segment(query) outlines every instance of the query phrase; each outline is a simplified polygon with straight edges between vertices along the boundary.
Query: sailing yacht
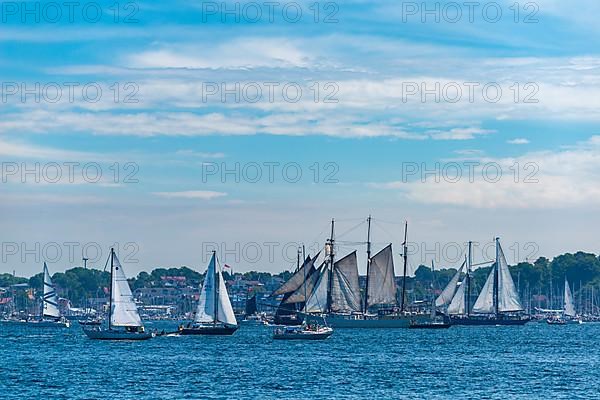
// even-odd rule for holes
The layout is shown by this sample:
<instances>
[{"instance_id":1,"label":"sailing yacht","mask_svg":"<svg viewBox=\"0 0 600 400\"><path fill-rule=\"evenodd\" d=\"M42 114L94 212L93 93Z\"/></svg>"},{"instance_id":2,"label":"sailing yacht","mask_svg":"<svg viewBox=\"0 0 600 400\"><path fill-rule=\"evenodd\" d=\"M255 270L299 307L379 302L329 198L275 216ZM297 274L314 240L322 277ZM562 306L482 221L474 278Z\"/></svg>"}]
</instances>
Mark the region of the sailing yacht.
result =
<instances>
[{"instance_id":1,"label":"sailing yacht","mask_svg":"<svg viewBox=\"0 0 600 400\"><path fill-rule=\"evenodd\" d=\"M180 326L179 335L232 335L238 328L237 321L233 310L222 274L221 267L217 268L216 252L214 251L207 269L206 275L204 280L194 321L186 326Z\"/></svg>"},{"instance_id":2,"label":"sailing yacht","mask_svg":"<svg viewBox=\"0 0 600 400\"><path fill-rule=\"evenodd\" d=\"M66 328L70 327L70 323L61 313L58 307L58 298L48 270L47 264L44 261L43 270L43 285L42 310L38 318L30 319L9 318L1 321L0 322L4 324L13 324L37 327L57 327Z\"/></svg>"},{"instance_id":3,"label":"sailing yacht","mask_svg":"<svg viewBox=\"0 0 600 400\"><path fill-rule=\"evenodd\" d=\"M106 321L107 326L95 325L82 325L83 332L91 339L104 340L145 340L154 337L154 333L146 331L142 322L124 271L113 249L111 248L110 260L111 268L111 279L109 299L110 299L108 317Z\"/></svg>"},{"instance_id":4,"label":"sailing yacht","mask_svg":"<svg viewBox=\"0 0 600 400\"><path fill-rule=\"evenodd\" d=\"M564 325L568 323L575 324L581 324L582 322L581 318L577 316L573 300L573 295L569 285L568 281L565 276L564 297L564 302L563 307L562 316L558 316L552 317L547 319L547 323L551 325Z\"/></svg>"},{"instance_id":5,"label":"sailing yacht","mask_svg":"<svg viewBox=\"0 0 600 400\"><path fill-rule=\"evenodd\" d=\"M308 297L302 313L305 317L307 323L324 325L325 323L333 328L408 328L412 321L421 322L429 319L429 315L425 314L409 312L405 307L405 300L407 265L407 243L406 238L407 226L405 226L404 259L404 269L402 289L402 301L398 305L396 297L397 289L395 279L392 245L388 245L371 258L370 229L371 219L369 215L367 238L367 280L364 299L361 299L356 251L349 254L338 260L335 259L334 219L331 223L331 235L325 246L325 261L316 273L318 278L312 292ZM386 312L371 313L371 309L383 306L388 308Z\"/></svg>"},{"instance_id":6,"label":"sailing yacht","mask_svg":"<svg viewBox=\"0 0 600 400\"><path fill-rule=\"evenodd\" d=\"M523 325L531 319L523 314L524 308L521 302L498 238L496 238L496 259L482 290L472 307L470 302L471 274L471 243L469 243L469 252L466 277L459 286L458 282L462 267L453 278L440 297L438 303L443 304L448 298L449 293L456 289L447 309L452 324L459 325Z\"/></svg>"}]
</instances>

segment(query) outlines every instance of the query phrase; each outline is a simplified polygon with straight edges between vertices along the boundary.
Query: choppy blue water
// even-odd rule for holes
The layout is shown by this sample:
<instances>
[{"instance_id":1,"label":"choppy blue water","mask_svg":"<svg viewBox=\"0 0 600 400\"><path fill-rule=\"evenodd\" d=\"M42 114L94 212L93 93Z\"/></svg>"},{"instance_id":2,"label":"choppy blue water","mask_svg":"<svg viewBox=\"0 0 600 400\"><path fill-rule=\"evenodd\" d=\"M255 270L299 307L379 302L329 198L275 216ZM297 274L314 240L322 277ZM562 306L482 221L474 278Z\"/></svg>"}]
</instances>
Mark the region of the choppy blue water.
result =
<instances>
[{"instance_id":1,"label":"choppy blue water","mask_svg":"<svg viewBox=\"0 0 600 400\"><path fill-rule=\"evenodd\" d=\"M446 331L389 330L337 330L329 340L318 342L300 342L272 341L270 327L241 327L233 337L161 337L145 342L106 342L88 340L77 326L62 330L0 326L0 394L1 398L98 399L320 399L472 398L565 398L600 398L600 324L557 326L534 323L523 327L453 327Z\"/></svg>"}]
</instances>

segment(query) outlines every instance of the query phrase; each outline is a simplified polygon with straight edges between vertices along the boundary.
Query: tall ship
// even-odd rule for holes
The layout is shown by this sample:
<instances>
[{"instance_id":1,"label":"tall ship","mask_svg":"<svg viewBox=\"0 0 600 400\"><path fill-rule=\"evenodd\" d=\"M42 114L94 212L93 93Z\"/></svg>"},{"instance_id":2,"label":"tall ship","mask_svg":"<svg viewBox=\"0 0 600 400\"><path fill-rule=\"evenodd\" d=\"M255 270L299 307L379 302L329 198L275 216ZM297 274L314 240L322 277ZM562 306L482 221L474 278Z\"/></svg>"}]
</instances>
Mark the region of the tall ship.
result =
<instances>
[{"instance_id":1,"label":"tall ship","mask_svg":"<svg viewBox=\"0 0 600 400\"><path fill-rule=\"evenodd\" d=\"M428 314L409 311L405 301L406 295L407 249L406 235L407 229L405 225L404 260L404 269L401 292L401 301L397 302L397 288L395 277L392 244L388 245L376 254L371 257L371 216L367 220L368 227L367 238L367 264L366 285L363 297L360 290L357 255L355 251L336 260L335 247L335 220L331 221L331 234L325 245L324 258L318 268L314 267L318 256L305 262L303 266L307 270L300 269L285 284L296 288L282 304L298 302L303 305L296 318L300 321L304 320L309 324L326 325L333 328L408 328L411 322L429 319ZM306 278L301 278L306 271Z\"/></svg>"},{"instance_id":2,"label":"tall ship","mask_svg":"<svg viewBox=\"0 0 600 400\"><path fill-rule=\"evenodd\" d=\"M82 325L83 332L91 339L100 340L145 340L150 339L155 336L153 332L148 332L145 328L140 316L136 305L125 273L112 247L109 258L110 262L110 279L109 308L105 326L101 324L86 324Z\"/></svg>"},{"instance_id":3,"label":"tall ship","mask_svg":"<svg viewBox=\"0 0 600 400\"><path fill-rule=\"evenodd\" d=\"M440 295L436 300L436 307L442 308L450 318L452 324L457 325L523 325L531 320L526 314L508 267L499 239L495 238L496 257L484 286L473 304L471 300L472 278L472 258L471 251L472 245L470 241L467 259ZM466 264L466 270L463 280L459 281Z\"/></svg>"},{"instance_id":4,"label":"tall ship","mask_svg":"<svg viewBox=\"0 0 600 400\"><path fill-rule=\"evenodd\" d=\"M216 252L213 251L212 257L208 266L204 281L201 289L199 301L194 321L185 327L181 326L179 330L179 335L232 335L238 328L237 320L234 313L228 294L220 265L217 266Z\"/></svg>"},{"instance_id":5,"label":"tall ship","mask_svg":"<svg viewBox=\"0 0 600 400\"><path fill-rule=\"evenodd\" d=\"M41 299L41 311L39 317L28 318L8 317L10 318L0 321L1 322L7 324L13 324L37 327L53 327L66 328L70 327L70 323L61 313L58 306L58 297L51 279L46 262L44 262L43 269L43 295Z\"/></svg>"}]
</instances>

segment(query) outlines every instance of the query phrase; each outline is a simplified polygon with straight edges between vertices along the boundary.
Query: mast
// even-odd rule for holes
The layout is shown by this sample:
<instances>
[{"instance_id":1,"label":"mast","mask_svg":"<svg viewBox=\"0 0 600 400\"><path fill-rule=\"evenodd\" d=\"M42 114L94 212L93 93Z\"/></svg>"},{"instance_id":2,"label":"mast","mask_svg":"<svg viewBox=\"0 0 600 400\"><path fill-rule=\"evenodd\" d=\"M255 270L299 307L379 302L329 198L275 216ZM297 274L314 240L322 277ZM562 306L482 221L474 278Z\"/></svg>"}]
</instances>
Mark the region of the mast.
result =
<instances>
[{"instance_id":1,"label":"mast","mask_svg":"<svg viewBox=\"0 0 600 400\"><path fill-rule=\"evenodd\" d=\"M329 264L330 262L329 268L328 275L329 273L327 300L327 312L329 313L331 312L332 296L331 298L332 292L333 278L334 256L334 219L331 219L331 234L327 244L329 245Z\"/></svg>"},{"instance_id":2,"label":"mast","mask_svg":"<svg viewBox=\"0 0 600 400\"><path fill-rule=\"evenodd\" d=\"M301 251L300 247L298 247L297 252L297 265L296 272L299 271L300 267L300 255ZM298 311L299 311L299 305L300 304L296 303L294 305L295 310ZM307 268L304 268L304 283L306 280L306 274L305 269ZM306 301L306 297L305 295L305 299ZM303 249L302 250L303 252Z\"/></svg>"},{"instance_id":3,"label":"mast","mask_svg":"<svg viewBox=\"0 0 600 400\"><path fill-rule=\"evenodd\" d=\"M110 331L111 327L112 310L113 280L113 275L114 261L113 263L114 255L114 248L111 248L111 268L110 279L109 300L109 305L108 324L108 328Z\"/></svg>"},{"instance_id":4,"label":"mast","mask_svg":"<svg viewBox=\"0 0 600 400\"><path fill-rule=\"evenodd\" d=\"M213 250L214 270L213 288L214 296L214 309L213 324L217 325L216 324L217 322L218 308L218 297L217 282L218 276L217 271L216 254L216 250Z\"/></svg>"},{"instance_id":5,"label":"mast","mask_svg":"<svg viewBox=\"0 0 600 400\"><path fill-rule=\"evenodd\" d=\"M499 300L499 237L495 238L496 244L496 263L494 271L494 308L496 316L498 318L499 310L498 306Z\"/></svg>"},{"instance_id":6,"label":"mast","mask_svg":"<svg viewBox=\"0 0 600 400\"><path fill-rule=\"evenodd\" d=\"M466 297L466 312L467 316L470 315L471 293L471 278L472 256L472 241L468 241L468 250L467 271L466 280L467 285L466 290L467 288Z\"/></svg>"},{"instance_id":7,"label":"mast","mask_svg":"<svg viewBox=\"0 0 600 400\"><path fill-rule=\"evenodd\" d=\"M367 220L368 225L367 240L367 255L366 284L365 291L364 308L363 312L367 314L368 302L369 277L370 266L371 262L371 243L370 239L371 227L371 216L370 214Z\"/></svg>"},{"instance_id":8,"label":"mast","mask_svg":"<svg viewBox=\"0 0 600 400\"><path fill-rule=\"evenodd\" d=\"M435 292L436 285L435 272L434 261L433 258L431 262L432 279L431 292L432 290L431 308L432 306L431 312L431 316L434 320L437 316L437 312L435 304L436 295Z\"/></svg>"},{"instance_id":9,"label":"mast","mask_svg":"<svg viewBox=\"0 0 600 400\"><path fill-rule=\"evenodd\" d=\"M403 247L403 263L404 261L403 270L403 278L402 289L401 308L401 312L403 312L405 307L405 296L406 288L407 266L407 228L408 224L406 220L405 225L405 231Z\"/></svg>"}]
</instances>

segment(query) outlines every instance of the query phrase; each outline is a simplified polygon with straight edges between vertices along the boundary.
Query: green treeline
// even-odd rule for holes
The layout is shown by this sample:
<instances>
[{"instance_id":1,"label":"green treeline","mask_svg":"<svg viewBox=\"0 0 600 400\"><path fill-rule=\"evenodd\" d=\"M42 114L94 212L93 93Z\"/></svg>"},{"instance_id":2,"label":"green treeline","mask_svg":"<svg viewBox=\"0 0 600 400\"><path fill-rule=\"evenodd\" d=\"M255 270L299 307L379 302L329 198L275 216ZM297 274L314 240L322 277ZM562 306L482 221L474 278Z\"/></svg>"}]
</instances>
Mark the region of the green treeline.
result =
<instances>
[{"instance_id":1,"label":"green treeline","mask_svg":"<svg viewBox=\"0 0 600 400\"><path fill-rule=\"evenodd\" d=\"M600 287L600 258L594 254L579 252L573 254L569 253L558 256L551 260L541 256L533 263L520 263L509 268L521 294L545 295L551 292L559 294L563 287L565 276L569 281L576 294L582 290L588 290L592 287ZM63 272L53 274L52 278L60 296L70 299L75 304L82 304L83 298L104 297L104 288L109 288L110 272L76 267ZM136 277L129 280L133 290L140 288L165 287L166 281L162 277L186 277L185 285L200 286L204 275L185 266L177 268L157 268L149 272L140 272ZM432 279L431 269L421 264L415 272L415 276L406 280L413 299L424 299L431 295ZM40 294L42 287L42 274L40 273L29 278L15 277L10 274L0 274L0 287L7 288L16 284L28 284ZM287 271L274 275L267 272L250 271L235 276L248 281L257 281L268 285L274 276L284 280L291 276L291 272ZM445 286L456 272L456 269L442 269L435 272L435 287L439 290ZM475 290L482 287L490 270L490 267L475 269L473 276ZM224 272L225 280L232 280L231 274Z\"/></svg>"}]
</instances>

